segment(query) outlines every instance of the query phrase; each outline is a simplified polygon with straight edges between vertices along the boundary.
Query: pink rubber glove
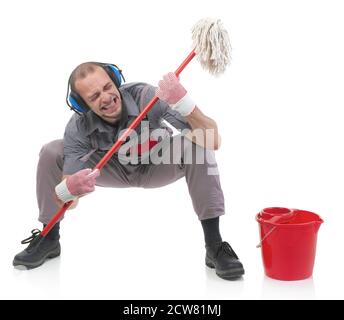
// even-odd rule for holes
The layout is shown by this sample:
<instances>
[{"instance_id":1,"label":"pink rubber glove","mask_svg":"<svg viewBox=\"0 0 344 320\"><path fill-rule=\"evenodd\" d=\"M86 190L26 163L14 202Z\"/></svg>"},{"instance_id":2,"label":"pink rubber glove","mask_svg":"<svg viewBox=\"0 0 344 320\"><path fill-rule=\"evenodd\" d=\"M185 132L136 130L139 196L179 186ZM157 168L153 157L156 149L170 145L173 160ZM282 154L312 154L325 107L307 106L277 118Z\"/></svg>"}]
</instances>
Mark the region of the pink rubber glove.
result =
<instances>
[{"instance_id":1,"label":"pink rubber glove","mask_svg":"<svg viewBox=\"0 0 344 320\"><path fill-rule=\"evenodd\" d=\"M156 96L161 100L167 103L171 108L179 113L183 116L188 116L192 113L195 108L195 104L192 100L184 87L180 84L179 80L176 75L172 71L163 77L163 79L158 84L159 86L156 91Z\"/></svg>"},{"instance_id":2,"label":"pink rubber glove","mask_svg":"<svg viewBox=\"0 0 344 320\"><path fill-rule=\"evenodd\" d=\"M158 86L159 86L156 91L156 96L163 101L171 105L175 104L179 101L185 96L187 92L185 88L180 84L179 80L175 74L175 73L171 72L163 76L163 80L159 81Z\"/></svg>"},{"instance_id":3,"label":"pink rubber glove","mask_svg":"<svg viewBox=\"0 0 344 320\"><path fill-rule=\"evenodd\" d=\"M75 196L80 196L87 193L93 192L95 189L96 179L100 174L99 170L97 169L92 172L92 169L83 169L72 175L67 177L66 182L67 187L70 193Z\"/></svg>"}]
</instances>

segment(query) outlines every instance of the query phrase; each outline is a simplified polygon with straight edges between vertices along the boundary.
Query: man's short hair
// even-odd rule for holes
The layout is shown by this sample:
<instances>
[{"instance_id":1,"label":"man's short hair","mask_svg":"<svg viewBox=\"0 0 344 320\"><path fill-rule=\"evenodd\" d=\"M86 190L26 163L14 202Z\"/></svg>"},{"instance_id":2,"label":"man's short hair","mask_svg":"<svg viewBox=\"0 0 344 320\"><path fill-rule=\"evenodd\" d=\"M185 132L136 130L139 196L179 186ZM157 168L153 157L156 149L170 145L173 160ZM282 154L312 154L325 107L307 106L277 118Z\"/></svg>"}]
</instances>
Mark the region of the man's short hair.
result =
<instances>
[{"instance_id":1,"label":"man's short hair","mask_svg":"<svg viewBox=\"0 0 344 320\"><path fill-rule=\"evenodd\" d=\"M77 80L86 78L87 75L94 72L96 69L97 68L101 68L99 65L93 62L86 62L77 66L72 72L70 78L70 86L72 91L76 92L75 83Z\"/></svg>"}]
</instances>

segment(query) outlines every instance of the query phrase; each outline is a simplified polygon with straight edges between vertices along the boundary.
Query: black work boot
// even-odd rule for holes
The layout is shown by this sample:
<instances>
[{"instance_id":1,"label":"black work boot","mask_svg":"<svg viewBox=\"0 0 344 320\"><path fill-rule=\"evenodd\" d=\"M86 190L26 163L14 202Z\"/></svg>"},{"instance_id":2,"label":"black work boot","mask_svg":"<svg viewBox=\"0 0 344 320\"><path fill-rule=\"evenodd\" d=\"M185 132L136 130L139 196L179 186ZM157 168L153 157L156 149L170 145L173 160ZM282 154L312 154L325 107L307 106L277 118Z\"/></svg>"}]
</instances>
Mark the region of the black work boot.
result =
<instances>
[{"instance_id":1,"label":"black work boot","mask_svg":"<svg viewBox=\"0 0 344 320\"><path fill-rule=\"evenodd\" d=\"M60 255L61 248L60 246L58 229L60 227L55 225L53 229L44 237L40 233L42 232L37 229L31 231L32 235L28 238L23 240L21 243L24 244L29 243L28 247L14 257L13 264L15 266L24 266L28 269L36 268L44 263L48 259L56 257Z\"/></svg>"},{"instance_id":2,"label":"black work boot","mask_svg":"<svg viewBox=\"0 0 344 320\"><path fill-rule=\"evenodd\" d=\"M227 242L218 242L206 247L206 255L205 262L207 266L211 268L215 268L216 274L220 277L224 279L229 280L241 277L244 274L244 270L243 266L235 252Z\"/></svg>"}]
</instances>

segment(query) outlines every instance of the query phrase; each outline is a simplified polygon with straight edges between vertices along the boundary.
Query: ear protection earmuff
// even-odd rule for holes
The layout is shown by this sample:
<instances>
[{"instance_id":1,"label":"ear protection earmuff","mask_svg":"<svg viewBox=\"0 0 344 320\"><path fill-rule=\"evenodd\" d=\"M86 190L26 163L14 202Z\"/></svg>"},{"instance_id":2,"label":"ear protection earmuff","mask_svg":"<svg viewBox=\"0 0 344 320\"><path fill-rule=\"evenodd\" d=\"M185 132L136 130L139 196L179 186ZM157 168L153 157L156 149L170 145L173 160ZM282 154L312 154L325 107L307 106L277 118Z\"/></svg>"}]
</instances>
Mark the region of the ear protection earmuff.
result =
<instances>
[{"instance_id":1,"label":"ear protection earmuff","mask_svg":"<svg viewBox=\"0 0 344 320\"><path fill-rule=\"evenodd\" d=\"M80 114L87 112L89 108L79 94L71 89L70 81L71 79L71 75L68 81L67 95L66 100L67 104L70 108L71 109L77 113ZM114 83L117 88L119 88L122 83L122 79L125 83L125 79L122 73L122 69L121 71L116 65L112 64L93 62L93 64L97 65L103 68L109 76L110 78Z\"/></svg>"}]
</instances>

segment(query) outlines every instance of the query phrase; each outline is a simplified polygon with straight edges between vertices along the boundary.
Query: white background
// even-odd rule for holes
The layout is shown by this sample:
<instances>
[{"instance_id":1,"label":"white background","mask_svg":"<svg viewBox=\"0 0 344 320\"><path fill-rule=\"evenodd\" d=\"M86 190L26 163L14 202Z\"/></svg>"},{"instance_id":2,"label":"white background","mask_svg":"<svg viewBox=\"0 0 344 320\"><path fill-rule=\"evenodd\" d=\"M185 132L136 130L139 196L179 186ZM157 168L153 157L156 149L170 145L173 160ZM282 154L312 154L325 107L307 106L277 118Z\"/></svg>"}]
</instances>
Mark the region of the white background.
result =
<instances>
[{"instance_id":1,"label":"white background","mask_svg":"<svg viewBox=\"0 0 344 320\"><path fill-rule=\"evenodd\" d=\"M331 299L343 299L344 271L343 247L344 209L343 199L344 163L343 141L344 27L342 1L272 1L219 1L151 1L17 1L0 3L1 167L1 182L0 299L60 299ZM82 199L78 208L69 212L63 223L61 232L62 256L35 270L22 271L12 268L13 255L24 248L19 242L38 226L35 187L35 176L39 150L44 143L62 137L65 125L72 113L65 104L67 80L72 69L80 63L91 60L117 63L123 70L128 82L143 81L156 84L163 74L176 68L191 50L191 28L201 17L219 17L229 32L232 46L232 63L223 76L215 78L206 73L195 59L181 75L182 82L204 113L217 121L224 142L217 156L226 203L226 214L221 220L222 237L235 248L247 271L242 281L232 282L222 280L204 266L204 247L201 226L193 210L184 179L161 189L101 189ZM319 231L316 261L312 278L304 281L282 282L265 278L260 252L255 246L259 240L258 227L254 217L260 209L271 206L282 206L305 209L318 213L325 221Z\"/></svg>"}]
</instances>

